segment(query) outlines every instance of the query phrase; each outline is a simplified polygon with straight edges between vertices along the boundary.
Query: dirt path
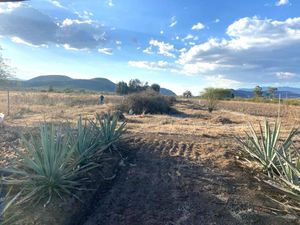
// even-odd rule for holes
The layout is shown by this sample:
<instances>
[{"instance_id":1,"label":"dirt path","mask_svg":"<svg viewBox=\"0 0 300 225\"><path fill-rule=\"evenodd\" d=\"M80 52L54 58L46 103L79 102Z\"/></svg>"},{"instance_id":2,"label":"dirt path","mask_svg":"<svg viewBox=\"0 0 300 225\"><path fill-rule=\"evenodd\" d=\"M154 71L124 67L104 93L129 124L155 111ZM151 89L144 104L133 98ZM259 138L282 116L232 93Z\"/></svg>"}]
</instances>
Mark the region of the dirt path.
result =
<instances>
[{"instance_id":1,"label":"dirt path","mask_svg":"<svg viewBox=\"0 0 300 225\"><path fill-rule=\"evenodd\" d=\"M300 224L295 215L287 215L265 197L264 193L257 189L264 188L246 172L237 169L230 151L225 150L229 147L225 140L213 141L208 138L196 141L192 140L180 140L169 137L165 139L156 139L152 137L136 137L130 141L135 156L128 169L124 172L110 191L103 196L95 196L97 203L84 225L179 225L224 224L232 225L237 224Z\"/></svg>"}]
</instances>

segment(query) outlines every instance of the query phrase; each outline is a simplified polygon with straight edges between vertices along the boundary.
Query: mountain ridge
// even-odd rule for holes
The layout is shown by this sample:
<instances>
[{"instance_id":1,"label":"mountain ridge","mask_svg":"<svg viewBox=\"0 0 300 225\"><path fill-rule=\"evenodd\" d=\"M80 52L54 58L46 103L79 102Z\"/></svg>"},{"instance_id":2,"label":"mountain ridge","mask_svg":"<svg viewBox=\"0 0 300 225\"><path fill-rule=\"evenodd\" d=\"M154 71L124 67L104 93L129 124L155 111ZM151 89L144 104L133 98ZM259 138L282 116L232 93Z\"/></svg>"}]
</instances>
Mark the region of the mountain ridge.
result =
<instances>
[{"instance_id":1,"label":"mountain ridge","mask_svg":"<svg viewBox=\"0 0 300 225\"><path fill-rule=\"evenodd\" d=\"M65 75L41 75L28 80L17 80L10 82L9 86L13 88L16 87L20 87L28 89L49 89L49 87L53 87L55 89L66 89L68 88L78 90L84 89L86 90L104 92L115 92L116 84L107 78L103 78L99 77L88 79L75 79ZM176 95L172 90L165 88L161 88L161 93L165 95L176 96Z\"/></svg>"}]
</instances>

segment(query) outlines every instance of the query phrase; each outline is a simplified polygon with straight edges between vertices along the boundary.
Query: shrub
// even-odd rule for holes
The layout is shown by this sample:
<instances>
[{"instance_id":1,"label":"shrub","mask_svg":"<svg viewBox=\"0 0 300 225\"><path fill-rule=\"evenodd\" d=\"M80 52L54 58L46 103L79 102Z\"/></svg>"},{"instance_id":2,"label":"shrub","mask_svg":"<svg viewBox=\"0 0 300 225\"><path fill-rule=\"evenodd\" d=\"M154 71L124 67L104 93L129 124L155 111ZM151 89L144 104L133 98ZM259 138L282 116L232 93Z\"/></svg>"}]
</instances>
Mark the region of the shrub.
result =
<instances>
[{"instance_id":1,"label":"shrub","mask_svg":"<svg viewBox=\"0 0 300 225\"><path fill-rule=\"evenodd\" d=\"M207 104L208 110L210 113L214 110L215 110L216 107L218 103L219 98L218 100L218 97L217 92L215 90L217 89L211 88L206 88L203 94L202 93L202 97L206 99L207 100Z\"/></svg>"},{"instance_id":2,"label":"shrub","mask_svg":"<svg viewBox=\"0 0 300 225\"><path fill-rule=\"evenodd\" d=\"M191 98L192 96L192 95L191 91L188 90L183 93L183 97L187 98Z\"/></svg>"},{"instance_id":3,"label":"shrub","mask_svg":"<svg viewBox=\"0 0 300 225\"><path fill-rule=\"evenodd\" d=\"M129 110L134 110L132 111L136 114L148 113L155 114L155 113L162 114L169 114L172 108L171 107L177 99L174 97L165 96L153 91L148 90L143 92L132 94L126 97L123 102L119 107L120 110L123 111L129 112Z\"/></svg>"}]
</instances>

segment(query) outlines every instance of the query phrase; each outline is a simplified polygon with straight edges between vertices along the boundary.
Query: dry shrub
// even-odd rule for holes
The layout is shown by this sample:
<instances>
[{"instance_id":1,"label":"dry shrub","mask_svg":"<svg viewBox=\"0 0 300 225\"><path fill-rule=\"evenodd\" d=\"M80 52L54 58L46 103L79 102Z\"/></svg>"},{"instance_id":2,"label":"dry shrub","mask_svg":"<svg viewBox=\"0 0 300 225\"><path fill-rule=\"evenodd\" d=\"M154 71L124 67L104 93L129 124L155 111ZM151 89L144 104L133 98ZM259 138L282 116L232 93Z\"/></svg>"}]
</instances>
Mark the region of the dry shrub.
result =
<instances>
[{"instance_id":1,"label":"dry shrub","mask_svg":"<svg viewBox=\"0 0 300 225\"><path fill-rule=\"evenodd\" d=\"M124 112L128 112L132 110L134 114L150 113L151 114L169 114L172 110L171 106L175 103L176 99L175 97L165 96L153 91L147 91L132 94L127 96L122 103L118 106L117 107L118 109Z\"/></svg>"}]
</instances>

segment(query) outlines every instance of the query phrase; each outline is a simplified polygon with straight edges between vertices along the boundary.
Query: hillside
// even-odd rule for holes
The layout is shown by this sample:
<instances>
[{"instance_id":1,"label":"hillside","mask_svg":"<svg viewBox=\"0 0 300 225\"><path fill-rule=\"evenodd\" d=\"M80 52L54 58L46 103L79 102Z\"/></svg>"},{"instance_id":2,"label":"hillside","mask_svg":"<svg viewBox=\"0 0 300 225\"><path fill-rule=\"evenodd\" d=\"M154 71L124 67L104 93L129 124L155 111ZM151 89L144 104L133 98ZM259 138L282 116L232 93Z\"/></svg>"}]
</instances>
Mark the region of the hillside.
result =
<instances>
[{"instance_id":1,"label":"hillside","mask_svg":"<svg viewBox=\"0 0 300 225\"><path fill-rule=\"evenodd\" d=\"M278 87L276 92L275 95L277 97L281 96L281 98L300 98L300 88L290 87ZM246 98L250 98L254 96L253 94L253 90L255 89L247 88L241 88L233 91L235 96L238 97ZM263 93L264 96L267 92L268 88L266 87L262 87Z\"/></svg>"},{"instance_id":2,"label":"hillside","mask_svg":"<svg viewBox=\"0 0 300 225\"><path fill-rule=\"evenodd\" d=\"M52 86L54 89L65 89L67 88L77 90L85 89L86 90L104 92L114 92L117 85L108 79L104 78L82 79L73 79L67 76L59 75L46 75L44 76L40 76L33 78L29 80L21 81L12 81L10 86L13 88L16 87L20 87L28 89L47 89ZM175 96L176 94L170 90L165 88L161 88L161 93L165 95Z\"/></svg>"}]
</instances>

